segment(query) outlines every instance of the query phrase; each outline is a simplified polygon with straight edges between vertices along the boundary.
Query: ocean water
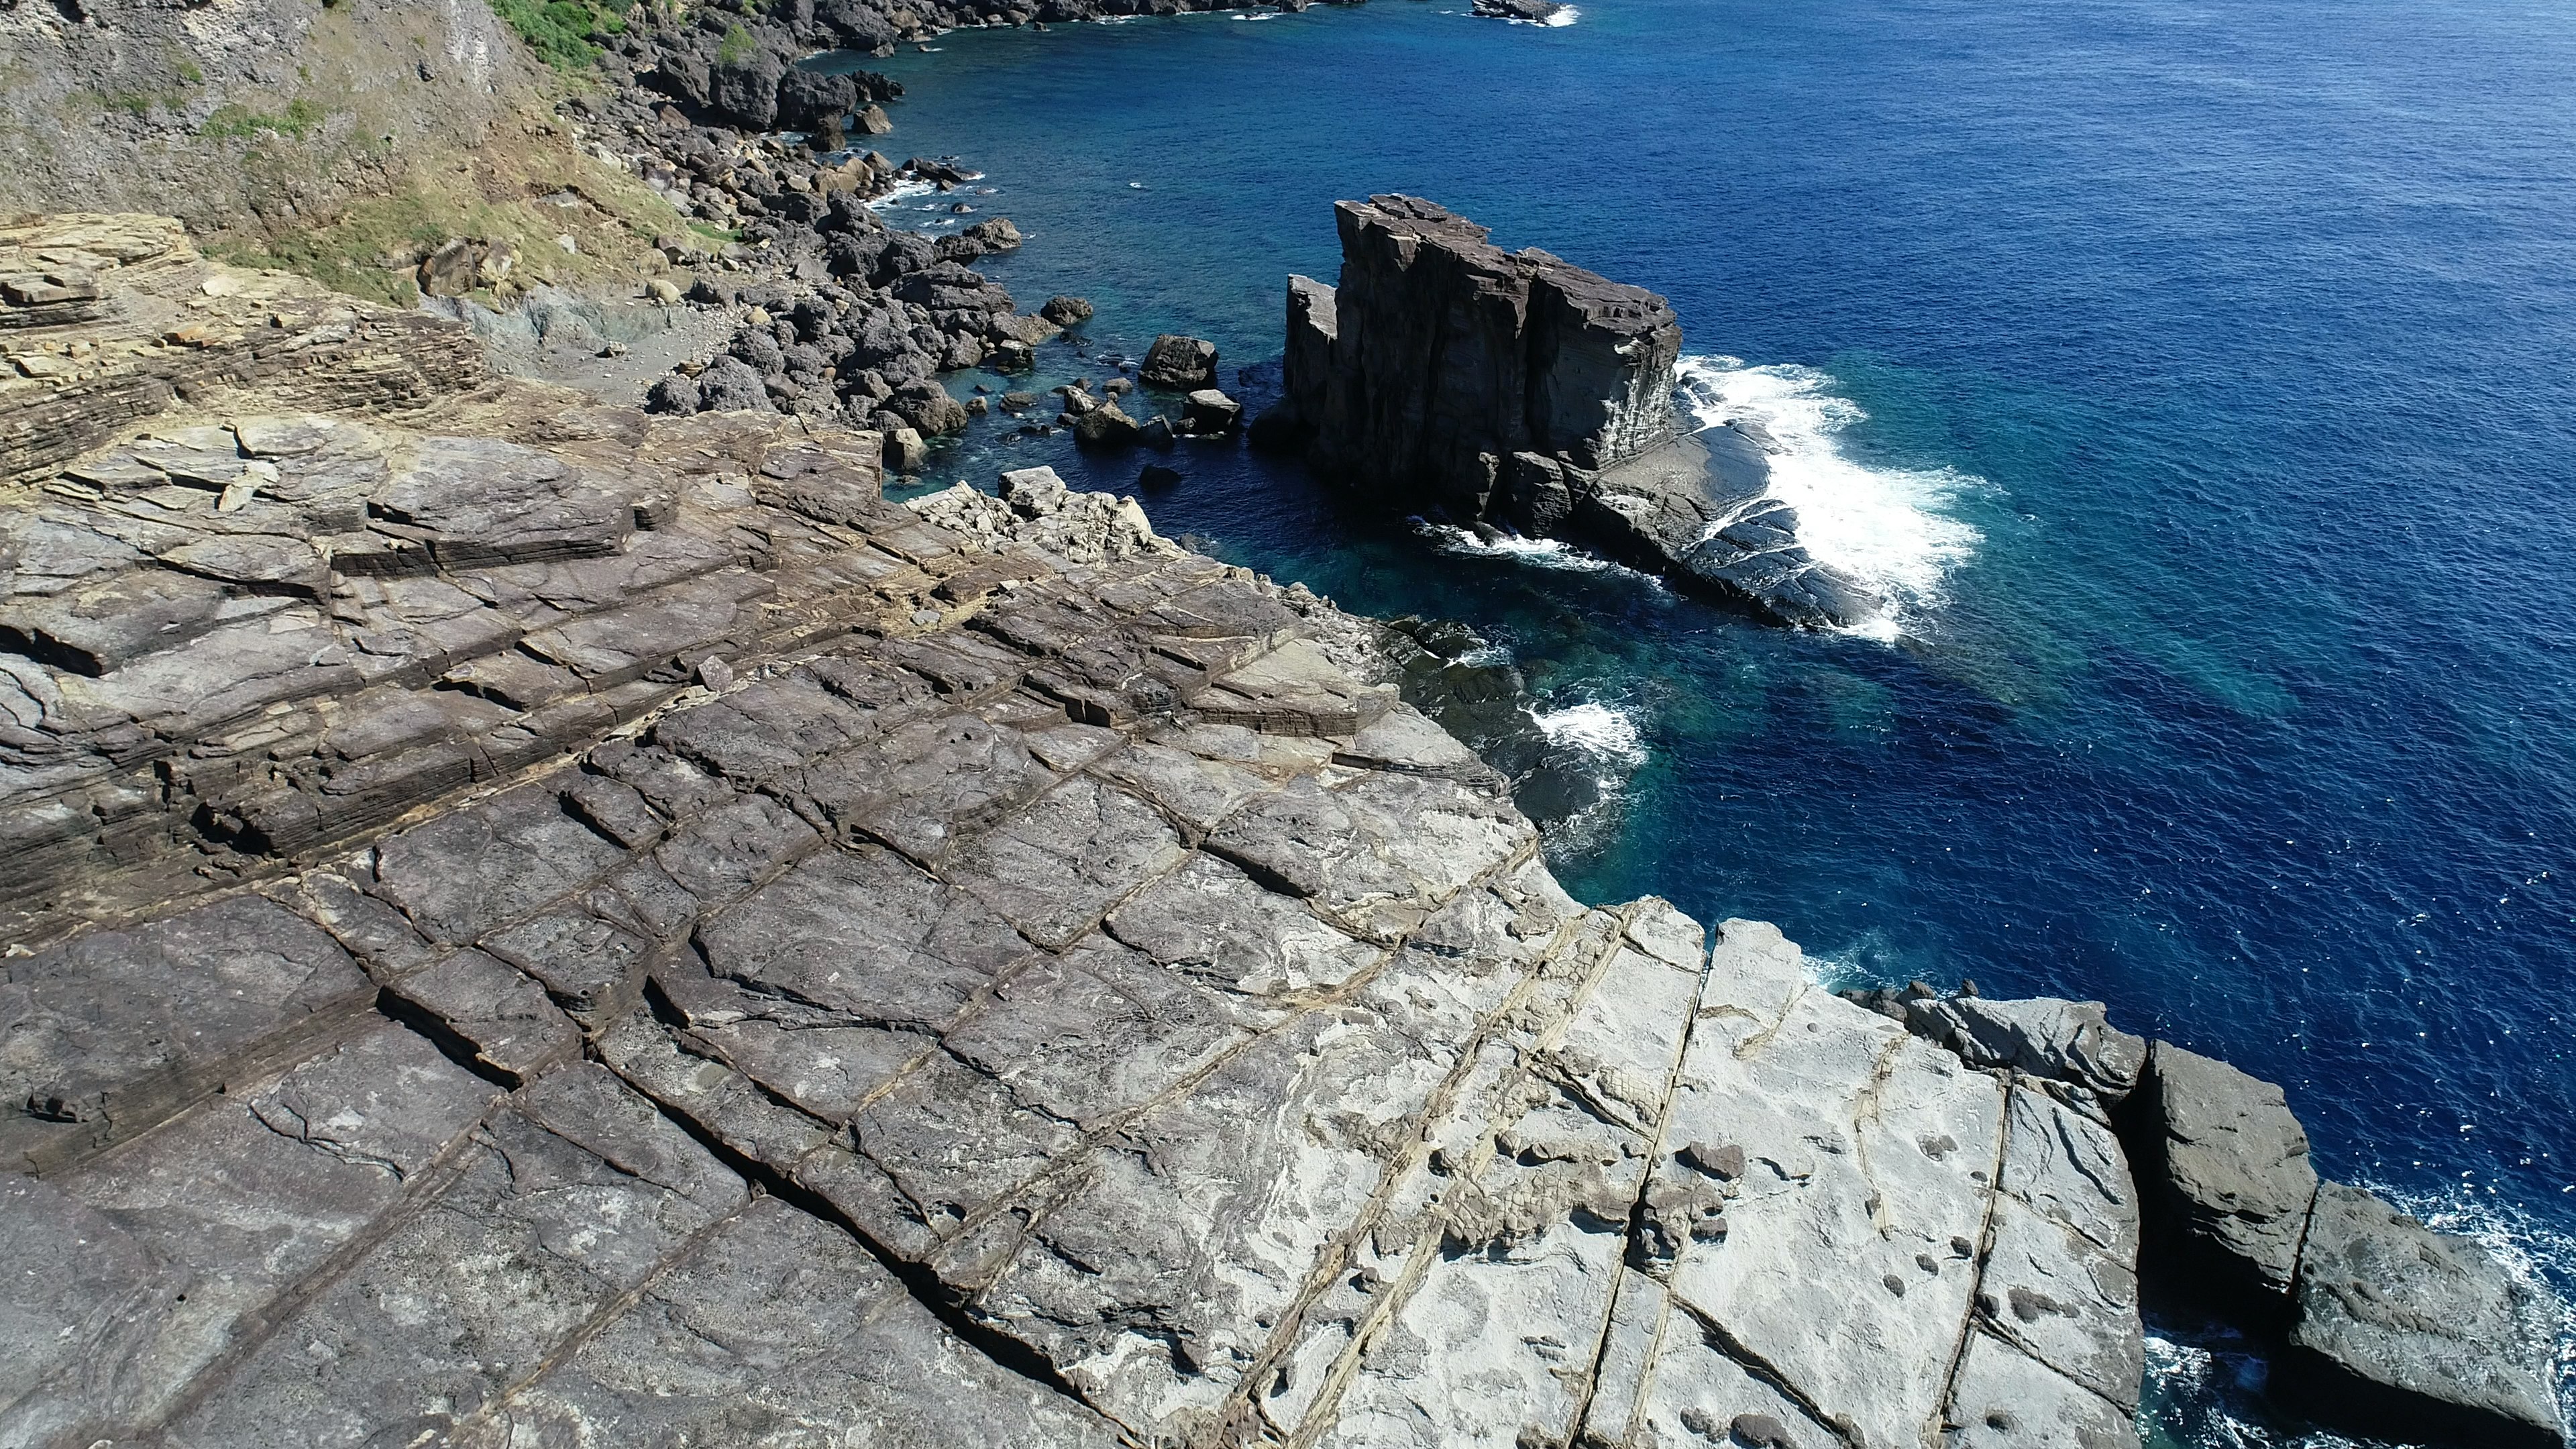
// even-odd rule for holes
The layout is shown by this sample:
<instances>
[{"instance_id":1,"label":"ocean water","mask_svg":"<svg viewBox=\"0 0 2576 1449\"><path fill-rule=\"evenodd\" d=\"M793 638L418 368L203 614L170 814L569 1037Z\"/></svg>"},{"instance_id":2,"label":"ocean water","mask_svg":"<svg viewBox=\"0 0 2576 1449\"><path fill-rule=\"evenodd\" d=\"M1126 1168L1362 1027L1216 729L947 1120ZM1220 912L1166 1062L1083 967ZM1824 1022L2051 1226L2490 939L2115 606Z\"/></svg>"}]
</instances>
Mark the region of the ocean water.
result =
<instances>
[{"instance_id":1,"label":"ocean water","mask_svg":"<svg viewBox=\"0 0 2576 1449\"><path fill-rule=\"evenodd\" d=\"M1093 300L1087 355L1050 347L1038 385L1090 375L1168 330L1212 338L1239 393L1275 389L1284 274L1334 275L1333 199L1403 189L1672 300L1686 328L1692 408L1761 418L1790 448L1777 472L1820 551L1885 583L1901 605L1881 627L1838 635L1767 629L1557 547L1501 547L1378 514L1293 465L1206 443L1175 451L1184 482L1141 498L1163 530L1367 612L1462 618L1529 672L1550 738L1595 760L1616 801L1554 844L1561 877L1594 901L1657 892L1698 916L1776 919L1843 983L1929 981L2105 999L2119 1019L2284 1083L2328 1175L2365 1183L2576 1291L2576 13L2507 0L2076 0L2044 7L1993 0L1593 0L1556 28L1475 21L1449 0L1382 0L1360 8L955 35L877 65L906 82L889 154L961 155L990 194L908 198L892 210L926 228L1008 214L1030 244L986 267L1030 305L1057 291ZM2162 1325L2148 1417L2166 1445L2330 1443L2263 1416L2242 1346ZM937 482L1045 461L1080 485L1133 492L1144 454L1099 460L992 419L935 464Z\"/></svg>"}]
</instances>

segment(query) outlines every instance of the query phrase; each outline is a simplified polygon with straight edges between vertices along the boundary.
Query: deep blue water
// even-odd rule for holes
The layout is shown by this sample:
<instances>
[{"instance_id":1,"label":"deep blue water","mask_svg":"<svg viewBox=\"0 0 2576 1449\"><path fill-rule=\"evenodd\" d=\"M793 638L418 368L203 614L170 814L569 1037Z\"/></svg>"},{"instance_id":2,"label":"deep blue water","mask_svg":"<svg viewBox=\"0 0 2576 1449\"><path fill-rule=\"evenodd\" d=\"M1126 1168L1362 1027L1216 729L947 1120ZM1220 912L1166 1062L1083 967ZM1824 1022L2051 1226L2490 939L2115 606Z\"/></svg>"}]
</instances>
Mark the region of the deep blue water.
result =
<instances>
[{"instance_id":1,"label":"deep blue water","mask_svg":"<svg viewBox=\"0 0 2576 1449\"><path fill-rule=\"evenodd\" d=\"M891 154L962 154L1031 242L988 268L1030 304L1063 290L1094 301L1090 360L1050 348L1045 383L1174 330L1214 338L1230 367L1276 360L1284 274L1334 275L1333 199L1401 188L1673 300L1695 352L1793 372L1734 373L1737 384L1821 391L1866 415L1816 439L1842 461L1817 481L1873 505L1845 527L1864 557L1930 572L1892 642L1764 629L1624 576L1447 552L1285 465L1226 447L1184 447L1185 483L1143 498L1160 527L1369 613L1459 617L1513 650L1553 710L1603 704L1638 728L1644 762L1601 761L1623 786L1616 817L1561 843L1560 875L1594 901L1658 892L1700 917L1769 917L1846 978L2104 998L2119 1019L2285 1083L2324 1169L2550 1262L2564 1292L2576 1230L2576 321L2576 10L2548 4L2239 0L2239 4L1590 0L1567 29L1473 21L1447 0L1388 0L1254 22L1221 16L957 36L881 64L907 83ZM1046 460L1079 485L1133 491L1138 456L1103 462L987 423L935 470L940 481ZM2166 1352L2157 1423L2177 1443L2286 1442L2224 1423L2189 1346Z\"/></svg>"}]
</instances>

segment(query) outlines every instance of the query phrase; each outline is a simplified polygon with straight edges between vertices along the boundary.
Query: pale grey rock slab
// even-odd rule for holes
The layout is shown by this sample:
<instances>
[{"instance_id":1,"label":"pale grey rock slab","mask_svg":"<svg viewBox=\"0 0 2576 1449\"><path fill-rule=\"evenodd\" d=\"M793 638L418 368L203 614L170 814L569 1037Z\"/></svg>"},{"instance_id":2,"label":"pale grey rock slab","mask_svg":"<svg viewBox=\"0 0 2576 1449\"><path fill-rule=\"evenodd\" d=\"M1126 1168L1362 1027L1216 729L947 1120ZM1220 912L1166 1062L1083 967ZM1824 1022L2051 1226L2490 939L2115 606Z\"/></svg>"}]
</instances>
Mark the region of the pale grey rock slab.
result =
<instances>
[{"instance_id":1,"label":"pale grey rock slab","mask_svg":"<svg viewBox=\"0 0 2576 1449\"><path fill-rule=\"evenodd\" d=\"M131 1135L217 1087L240 1064L301 1056L332 1023L362 1008L372 988L365 973L329 935L265 897L239 895L124 931L93 931L27 958L0 961L0 1092L12 1112L0 1129L0 1151L47 1154L48 1161Z\"/></svg>"},{"instance_id":2,"label":"pale grey rock slab","mask_svg":"<svg viewBox=\"0 0 2576 1449\"><path fill-rule=\"evenodd\" d=\"M2007 1103L2004 1157L1980 1273L1979 1308L1993 1332L2115 1404L2135 1407L2143 1378L2144 1348L2139 1308L2137 1200L2118 1141L2091 1113L2058 1102L2034 1077L2016 1078Z\"/></svg>"},{"instance_id":3,"label":"pale grey rock slab","mask_svg":"<svg viewBox=\"0 0 2576 1449\"><path fill-rule=\"evenodd\" d=\"M587 614L529 633L519 644L526 653L561 667L595 690L664 670L681 673L711 652L721 654L757 638L766 622L759 604L776 587L772 578L730 568L671 585L639 601L599 613Z\"/></svg>"},{"instance_id":4,"label":"pale grey rock slab","mask_svg":"<svg viewBox=\"0 0 2576 1449\"><path fill-rule=\"evenodd\" d=\"M2136 1449L2139 1441L2132 1414L1991 1335L1981 1331L1971 1333L1959 1366L1950 1417L1949 1443L1960 1449Z\"/></svg>"},{"instance_id":5,"label":"pale grey rock slab","mask_svg":"<svg viewBox=\"0 0 2576 1449\"><path fill-rule=\"evenodd\" d=\"M1001 917L974 897L925 874L891 852L873 846L814 854L699 929L697 941L711 971L846 1014L858 1022L933 1028L949 1023L987 982L1031 949Z\"/></svg>"},{"instance_id":6,"label":"pale grey rock slab","mask_svg":"<svg viewBox=\"0 0 2576 1449\"><path fill-rule=\"evenodd\" d=\"M390 1002L427 1030L449 1036L472 1050L480 1071L507 1085L518 1086L571 1057L580 1047L580 1030L554 1005L539 982L478 949L458 951L386 988Z\"/></svg>"},{"instance_id":7,"label":"pale grey rock slab","mask_svg":"<svg viewBox=\"0 0 2576 1449\"><path fill-rule=\"evenodd\" d=\"M187 1274L163 1261L112 1219L49 1181L13 1173L0 1175L0 1226L12 1244L45 1246L45 1251L14 1251L0 1277L0 1439L17 1446L81 1441L110 1432L116 1407L143 1391L133 1361L149 1353L152 1335L177 1293L185 1291Z\"/></svg>"},{"instance_id":8,"label":"pale grey rock slab","mask_svg":"<svg viewBox=\"0 0 2576 1449\"><path fill-rule=\"evenodd\" d=\"M1120 1442L1112 1425L1052 1389L1001 1367L958 1339L845 1233L770 1198L755 1204L575 1353L489 1418L481 1435L458 1440L477 1449L515 1449L528 1444L649 1443L681 1449L725 1449L741 1444L894 1444L982 1449L1106 1449Z\"/></svg>"},{"instance_id":9,"label":"pale grey rock slab","mask_svg":"<svg viewBox=\"0 0 2576 1449\"><path fill-rule=\"evenodd\" d=\"M1077 775L975 841L974 849L944 868L944 877L980 899L1037 944L1059 951L1090 930L1116 904L1180 863L1189 851L1162 815L1135 797L1097 779Z\"/></svg>"},{"instance_id":10,"label":"pale grey rock slab","mask_svg":"<svg viewBox=\"0 0 2576 1449\"><path fill-rule=\"evenodd\" d=\"M1201 836L1214 828L1241 803L1276 788L1273 782L1242 764L1207 758L1157 743L1139 742L1093 766L1096 772L1150 800Z\"/></svg>"},{"instance_id":11,"label":"pale grey rock slab","mask_svg":"<svg viewBox=\"0 0 2576 1449\"><path fill-rule=\"evenodd\" d=\"M319 611L298 603L271 609L278 600L261 600L261 608L239 610L255 616L217 624L185 648L147 655L95 679L70 674L57 678L67 708L134 720L171 739L196 739L271 705L353 692L365 683L349 649Z\"/></svg>"},{"instance_id":12,"label":"pale grey rock slab","mask_svg":"<svg viewBox=\"0 0 2576 1449\"><path fill-rule=\"evenodd\" d=\"M2088 1111L2061 1102L2028 1078L2017 1079L2007 1105L2006 1143L2000 1185L2039 1213L2068 1227L2113 1261L2134 1264L2139 1254L2140 1200L2120 1140Z\"/></svg>"},{"instance_id":13,"label":"pale grey rock slab","mask_svg":"<svg viewBox=\"0 0 2576 1449\"><path fill-rule=\"evenodd\" d=\"M869 834L927 866L946 859L960 835L975 832L1005 817L1054 784L1058 777L1038 762L1019 733L962 713L905 723L874 743L827 757L802 772L793 788L802 808L842 831Z\"/></svg>"},{"instance_id":14,"label":"pale grey rock slab","mask_svg":"<svg viewBox=\"0 0 2576 1449\"><path fill-rule=\"evenodd\" d=\"M1856 1437L1851 1424L1818 1418L1813 1408L1789 1391L1774 1368L1675 1296L1632 1273L1622 1279L1621 1306L1608 1350L1620 1364L1650 1354L1650 1360L1631 1391L1625 1372L1595 1392L1589 1425L1599 1442L1639 1449L1707 1444L1736 1449L1837 1449L1854 1442L1878 1449L1879 1440ZM1619 1438L1609 1437L1613 1424L1625 1431ZM1920 1441L1897 1441L1909 1449Z\"/></svg>"},{"instance_id":15,"label":"pale grey rock slab","mask_svg":"<svg viewBox=\"0 0 2576 1449\"><path fill-rule=\"evenodd\" d=\"M988 1282L972 1306L978 1318L1038 1349L1098 1408L1138 1432L1178 1432L1217 1411L1264 1355L1293 1304L1315 1276L1324 1247L1355 1222L1386 1174L1386 1163L1430 1100L1443 1075L1363 1012L1320 1010L1236 1053L1188 1092L1125 1125L1115 1146L1090 1152L1066 1193L1023 1231L963 1240L945 1258L942 1276Z\"/></svg>"},{"instance_id":16,"label":"pale grey rock slab","mask_svg":"<svg viewBox=\"0 0 2576 1449\"><path fill-rule=\"evenodd\" d=\"M545 453L497 440L462 438L423 439L396 461L392 477L369 500L370 514L428 532L432 549L450 566L519 562L609 552L633 529L634 489L606 475L572 467Z\"/></svg>"},{"instance_id":17,"label":"pale grey rock slab","mask_svg":"<svg viewBox=\"0 0 2576 1449\"><path fill-rule=\"evenodd\" d=\"M1998 1197L1978 1279L1979 1309L1989 1329L2036 1359L2113 1404L2135 1409L2143 1377L2144 1355L2135 1270L2062 1225L2039 1214L2008 1193Z\"/></svg>"},{"instance_id":18,"label":"pale grey rock slab","mask_svg":"<svg viewBox=\"0 0 2576 1449\"><path fill-rule=\"evenodd\" d=\"M574 906L556 906L484 937L483 949L535 979L558 1005L578 1021L591 1022L631 1006L654 947L645 939Z\"/></svg>"},{"instance_id":19,"label":"pale grey rock slab","mask_svg":"<svg viewBox=\"0 0 2576 1449\"><path fill-rule=\"evenodd\" d=\"M1245 724L1269 733L1350 738L1396 704L1393 688L1361 684L1339 667L1311 640L1293 639L1222 675L1215 686L1191 701L1193 707L1217 722Z\"/></svg>"},{"instance_id":20,"label":"pale grey rock slab","mask_svg":"<svg viewBox=\"0 0 2576 1449\"><path fill-rule=\"evenodd\" d=\"M599 877L624 858L625 850L598 835L565 809L557 790L541 783L519 787L395 835L377 848L375 889L434 940L463 944Z\"/></svg>"},{"instance_id":21,"label":"pale grey rock slab","mask_svg":"<svg viewBox=\"0 0 2576 1449\"><path fill-rule=\"evenodd\" d=\"M667 875L697 901L701 911L712 911L741 897L823 843L817 832L781 803L762 795L748 795L708 808L681 825L652 854Z\"/></svg>"},{"instance_id":22,"label":"pale grey rock slab","mask_svg":"<svg viewBox=\"0 0 2576 1449\"><path fill-rule=\"evenodd\" d=\"M1207 838L1207 847L1244 867L1265 884L1312 901L1318 910L1364 935L1383 940L1404 936L1479 873L1503 862L1525 839L1490 803L1447 782L1399 782L1414 789L1376 790L1368 787L1389 777L1364 777L1341 789L1330 789L1302 776L1284 789L1247 803ZM1419 792L1425 783L1441 792L1428 800Z\"/></svg>"},{"instance_id":23,"label":"pale grey rock slab","mask_svg":"<svg viewBox=\"0 0 2576 1449\"><path fill-rule=\"evenodd\" d=\"M1019 1101L1088 1130L1108 1116L1135 1108L1171 1090L1251 1035L1228 998L1121 944L1095 934L1059 956L1040 957L996 986L988 1004L943 1035L944 1050L1004 1083Z\"/></svg>"},{"instance_id":24,"label":"pale grey rock slab","mask_svg":"<svg viewBox=\"0 0 2576 1449\"><path fill-rule=\"evenodd\" d=\"M116 1233L73 1249L72 1260L112 1282L114 1243L142 1252L167 1275L168 1289L133 1313L118 1354L98 1356L80 1393L98 1423L151 1423L277 1299L392 1209L415 1180L500 1097L500 1089L455 1066L418 1034L387 1021L247 1097L217 1097L161 1131L70 1174L58 1185L115 1225Z\"/></svg>"},{"instance_id":25,"label":"pale grey rock slab","mask_svg":"<svg viewBox=\"0 0 2576 1449\"><path fill-rule=\"evenodd\" d=\"M1344 1395L1332 1424L1315 1442L1332 1446L1515 1446L1568 1441L1581 1404L1625 1244L1624 1225L1564 1222L1501 1258L1443 1257L1373 1342L1361 1370Z\"/></svg>"},{"instance_id":26,"label":"pale grey rock slab","mask_svg":"<svg viewBox=\"0 0 2576 1449\"><path fill-rule=\"evenodd\" d=\"M1384 957L1386 950L1315 918L1291 897L1265 889L1232 864L1202 852L1131 898L1108 918L1107 929L1120 940L1141 949L1160 964L1250 998L1268 999L1340 986Z\"/></svg>"},{"instance_id":27,"label":"pale grey rock slab","mask_svg":"<svg viewBox=\"0 0 2576 1449\"><path fill-rule=\"evenodd\" d=\"M1642 1135L1651 1136L1663 1117L1674 1067L1700 999L1702 976L1697 969L1683 970L1632 948L1621 947L1606 965L1601 983L1585 997L1552 1055L1554 1068L1579 1085L1599 1107Z\"/></svg>"},{"instance_id":28,"label":"pale grey rock slab","mask_svg":"<svg viewBox=\"0 0 2576 1449\"><path fill-rule=\"evenodd\" d=\"M721 699L667 717L655 725L655 742L744 787L789 777L823 755L876 739L888 722L888 708L835 691L810 672L799 671L777 680L759 681ZM889 692L888 705L927 700L931 690L920 680L908 680L909 689ZM908 678L899 671L886 672L887 683Z\"/></svg>"},{"instance_id":29,"label":"pale grey rock slab","mask_svg":"<svg viewBox=\"0 0 2576 1449\"><path fill-rule=\"evenodd\" d=\"M851 1122L857 1153L894 1191L849 1197L845 1210L877 1209L895 1215L854 1217L863 1232L909 1256L924 1256L1080 1147L1081 1136L1071 1125L1022 1103L1004 1082L943 1053L930 1055L865 1107Z\"/></svg>"},{"instance_id":30,"label":"pale grey rock slab","mask_svg":"<svg viewBox=\"0 0 2576 1449\"><path fill-rule=\"evenodd\" d=\"M792 1174L801 1162L831 1141L834 1133L815 1117L779 1101L754 1080L720 1060L686 1051L649 1013L637 1012L612 1024L595 1042L599 1060L622 1080L667 1111L687 1121L734 1158L776 1173Z\"/></svg>"},{"instance_id":31,"label":"pale grey rock slab","mask_svg":"<svg viewBox=\"0 0 2576 1449\"><path fill-rule=\"evenodd\" d=\"M1822 991L1796 992L1779 1018L1716 1013L1731 983L1713 974L1665 1127L1666 1141L1741 1147L1748 1169L1726 1194L1724 1239L1681 1243L1669 1282L1694 1312L1769 1365L1797 1396L1871 1445L1912 1444L1937 1425L1950 1364L1970 1313L1976 1247L1984 1233L2002 1139L2003 1086L1880 1017ZM1659 1178L1705 1176L1676 1160L1658 1166ZM1779 984L1755 979L1764 996Z\"/></svg>"},{"instance_id":32,"label":"pale grey rock slab","mask_svg":"<svg viewBox=\"0 0 2576 1449\"><path fill-rule=\"evenodd\" d=\"M657 978L665 1007L687 1024L689 1049L719 1060L822 1123L846 1122L882 1087L938 1047L927 1033L858 1024L843 1014L770 992L752 991L729 979L699 977L677 968Z\"/></svg>"},{"instance_id":33,"label":"pale grey rock slab","mask_svg":"<svg viewBox=\"0 0 2576 1449\"><path fill-rule=\"evenodd\" d=\"M2296 1400L2323 1421L2357 1433L2438 1443L2555 1449L2567 1440L2555 1393L2555 1337L2563 1312L2544 1287L2521 1281L2473 1240L2434 1231L2361 1189L2326 1182L2319 1190L2299 1266L2297 1314L2278 1373Z\"/></svg>"},{"instance_id":34,"label":"pale grey rock slab","mask_svg":"<svg viewBox=\"0 0 2576 1449\"><path fill-rule=\"evenodd\" d=\"M1348 745L1335 748L1334 762L1358 768L1428 775L1462 780L1491 778L1492 771L1464 744L1410 706L1398 706L1358 731Z\"/></svg>"},{"instance_id":35,"label":"pale grey rock slab","mask_svg":"<svg viewBox=\"0 0 2576 1449\"><path fill-rule=\"evenodd\" d=\"M476 1136L464 1174L285 1321L237 1371L173 1426L175 1438L192 1445L334 1445L446 1437L516 1381L537 1374L556 1345L748 1199L740 1179L713 1169L674 1175L670 1166L705 1154L677 1127L653 1113L624 1113L602 1101L578 1113L582 1135L627 1163L658 1162L662 1177L646 1176L546 1127L535 1112L505 1114ZM562 1091L612 1098L624 1090L602 1073L569 1075Z\"/></svg>"}]
</instances>

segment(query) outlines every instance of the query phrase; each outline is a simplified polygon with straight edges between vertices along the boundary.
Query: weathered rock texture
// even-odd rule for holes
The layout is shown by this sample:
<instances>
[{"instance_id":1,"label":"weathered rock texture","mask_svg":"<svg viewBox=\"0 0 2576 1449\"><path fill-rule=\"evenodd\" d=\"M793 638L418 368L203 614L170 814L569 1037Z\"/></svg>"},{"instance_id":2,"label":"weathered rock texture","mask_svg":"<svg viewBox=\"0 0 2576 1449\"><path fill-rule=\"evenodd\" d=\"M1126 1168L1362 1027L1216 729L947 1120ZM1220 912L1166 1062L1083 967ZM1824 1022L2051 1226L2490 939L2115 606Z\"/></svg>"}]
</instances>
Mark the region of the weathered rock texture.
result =
<instances>
[{"instance_id":1,"label":"weathered rock texture","mask_svg":"<svg viewBox=\"0 0 2576 1449\"><path fill-rule=\"evenodd\" d=\"M1489 243L1487 229L1418 198L1384 195L1335 207L1345 257L1338 287L1292 276L1287 296L1286 414L1263 428L1264 440L1296 442L1326 472L1461 522L1490 520L1533 535L1569 538L1795 624L1855 624L1881 612L1885 603L1854 577L1817 561L1797 542L1795 510L1767 495L1768 467L1756 441L1727 427L1683 437L1672 394L1682 331L1665 298L1611 281L1534 248L1511 254Z\"/></svg>"},{"instance_id":2,"label":"weathered rock texture","mask_svg":"<svg viewBox=\"0 0 2576 1449\"><path fill-rule=\"evenodd\" d=\"M2138 1193L2102 1104L2135 1056L2080 1005L1880 1013L1822 990L1774 927L1730 920L1711 935L1660 900L1588 910L1557 887L1501 776L1383 686L1375 626L1159 539L1131 502L1072 492L1044 468L896 508L879 497L881 440L765 412L654 418L515 383L338 414L254 366L1 494L0 811L11 869L0 996L0 1242L24 1246L0 1280L0 1444L229 1446L875 1443L914 1445L2130 1445L2141 1372ZM2518 1412L2519 1371L2464 1369L2461 1334L2369 1308L2304 1320L2318 1357L2413 1404L2454 1383ZM2409 1279L2371 1244L2412 1243L2360 1215L2301 1294L2436 1305L2484 1337L2532 1318L2477 1259ZM26 330L77 340L106 313Z\"/></svg>"}]
</instances>

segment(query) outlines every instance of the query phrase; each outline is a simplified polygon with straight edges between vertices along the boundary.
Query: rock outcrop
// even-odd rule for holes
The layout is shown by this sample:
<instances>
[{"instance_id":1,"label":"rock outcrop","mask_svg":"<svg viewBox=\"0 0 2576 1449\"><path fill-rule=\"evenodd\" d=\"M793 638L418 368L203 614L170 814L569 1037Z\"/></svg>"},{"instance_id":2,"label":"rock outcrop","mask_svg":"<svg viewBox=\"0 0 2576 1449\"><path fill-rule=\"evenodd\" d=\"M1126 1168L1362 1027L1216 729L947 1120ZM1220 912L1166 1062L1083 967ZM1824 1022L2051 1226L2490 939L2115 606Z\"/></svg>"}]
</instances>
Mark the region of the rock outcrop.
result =
<instances>
[{"instance_id":1,"label":"rock outcrop","mask_svg":"<svg viewBox=\"0 0 2576 1449\"><path fill-rule=\"evenodd\" d=\"M2297 1280L2297 1318L2279 1372L2288 1397L2318 1417L2387 1439L2498 1446L2502 1449L2557 1449L2566 1442L2545 1351L2554 1331L2543 1303L2474 1244L2430 1230L2364 1191L2330 1182L2321 1186L2308 1221Z\"/></svg>"},{"instance_id":2,"label":"rock outcrop","mask_svg":"<svg viewBox=\"0 0 2576 1449\"><path fill-rule=\"evenodd\" d=\"M1259 441L1302 448L1321 470L1410 507L1439 511L1461 522L1489 520L1532 535L1567 538L1794 624L1849 625L1877 616L1886 604L1857 578L1816 560L1797 542L1795 510L1768 495L1768 468L1758 444L1728 427L1684 435L1672 394L1682 331L1662 296L1610 281L1534 248L1510 254L1488 242L1488 230L1418 198L1386 195L1336 205L1345 261L1337 288L1294 276L1288 287L1284 414L1264 425Z\"/></svg>"}]
</instances>

